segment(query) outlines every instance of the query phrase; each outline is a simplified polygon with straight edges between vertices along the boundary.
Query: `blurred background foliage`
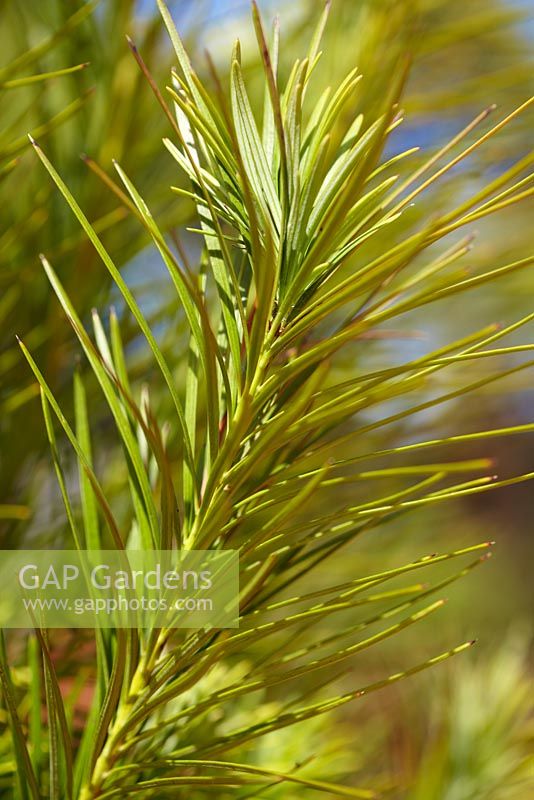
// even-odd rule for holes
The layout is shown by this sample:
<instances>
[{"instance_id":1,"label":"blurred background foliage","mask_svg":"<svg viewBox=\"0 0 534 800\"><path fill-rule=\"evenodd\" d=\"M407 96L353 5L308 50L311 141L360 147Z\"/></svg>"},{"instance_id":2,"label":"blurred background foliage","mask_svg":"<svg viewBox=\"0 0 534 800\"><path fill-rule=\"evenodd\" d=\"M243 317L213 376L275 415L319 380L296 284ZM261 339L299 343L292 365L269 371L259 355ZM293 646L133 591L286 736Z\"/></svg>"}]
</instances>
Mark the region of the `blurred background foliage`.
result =
<instances>
[{"instance_id":1,"label":"blurred background foliage","mask_svg":"<svg viewBox=\"0 0 534 800\"><path fill-rule=\"evenodd\" d=\"M0 208L0 532L2 547L61 542L65 528L45 441L35 385L16 347L15 334L22 334L68 409L77 347L37 262L41 250L51 259L82 318L90 322L90 307L120 307L98 258L28 149L27 132L46 143L48 152L156 324L167 357L178 365L184 354L183 320L141 226L97 173L110 174L112 157L132 176L166 230L179 233L192 263L199 249L194 236L184 229L192 209L168 190L180 180L160 141L169 128L123 36L131 35L161 90L168 82L172 55L153 2L128 0L42 0L38 3L3 0L0 9ZM432 505L359 543L339 557L339 575L390 564L438 549L438 542L453 549L483 538L497 540L496 558L453 588L439 628L426 626L428 639L403 634L406 649L424 651L429 639L438 646L464 634L479 637L478 651L427 675L359 702L335 720L336 735L325 736L325 720L310 723L302 734L317 745L315 762L328 764L331 774L348 769L381 782L392 796L415 800L524 800L534 786L532 688L529 618L534 607L532 521L534 502L529 482L432 510ZM532 94L533 3L497 0L334 0L314 90L357 65L364 77L360 85L361 104L377 112L393 79L409 67L402 103L405 121L394 133L386 156L417 146L409 161L412 169L493 102L502 117ZM532 310L533 273L521 271L501 291L499 283L447 306L411 314L403 330L346 351L338 369L349 378L358 353L358 368L399 360L399 353L416 355L493 320L512 322ZM530 419L534 401L527 371L470 399L449 403L377 435L401 444L405 439L519 424ZM239 33L252 94L255 77L260 78L246 2L182 0L169 4L202 76L209 76L203 49L208 47L216 65L228 64L231 42ZM493 178L529 149L533 118L526 113L450 174L450 179L427 194L404 216L400 226L414 229L430 198L436 212L484 178ZM525 254L532 241L532 205L523 204L472 226L472 263L511 261ZM263 1L265 19L280 11L285 35L280 68L285 70L317 19L317 0ZM532 471L531 436L490 440L483 451L471 445L455 457L493 456L501 475ZM91 412L99 439L98 468L120 509L122 476L117 469L112 432L96 392L91 397ZM122 323L138 379L150 382L150 368L127 320ZM297 735L294 730L273 742L282 767L299 760ZM360 682L395 664L385 643L379 662L358 666ZM86 69L32 83L23 78L88 63ZM453 373L439 378L441 386L455 386ZM516 362L503 356L502 370ZM291 790L280 788L280 797L291 798ZM259 706L242 714L261 715ZM473 366L474 378L487 367Z\"/></svg>"}]
</instances>

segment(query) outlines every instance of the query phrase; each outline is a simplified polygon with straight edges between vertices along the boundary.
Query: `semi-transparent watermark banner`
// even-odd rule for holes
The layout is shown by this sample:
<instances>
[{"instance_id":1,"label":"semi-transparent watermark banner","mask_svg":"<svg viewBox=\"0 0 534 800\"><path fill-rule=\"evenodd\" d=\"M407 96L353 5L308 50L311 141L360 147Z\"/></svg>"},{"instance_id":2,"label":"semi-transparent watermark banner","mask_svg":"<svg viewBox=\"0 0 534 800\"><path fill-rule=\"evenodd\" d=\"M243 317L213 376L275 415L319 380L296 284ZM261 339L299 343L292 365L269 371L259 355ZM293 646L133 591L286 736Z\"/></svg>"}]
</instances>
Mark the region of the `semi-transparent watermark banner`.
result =
<instances>
[{"instance_id":1,"label":"semi-transparent watermark banner","mask_svg":"<svg viewBox=\"0 0 534 800\"><path fill-rule=\"evenodd\" d=\"M239 571L237 551L149 551L1 550L0 555L0 627L9 628L41 627L46 628L160 628L229 628L238 626L239 606Z\"/></svg>"}]
</instances>

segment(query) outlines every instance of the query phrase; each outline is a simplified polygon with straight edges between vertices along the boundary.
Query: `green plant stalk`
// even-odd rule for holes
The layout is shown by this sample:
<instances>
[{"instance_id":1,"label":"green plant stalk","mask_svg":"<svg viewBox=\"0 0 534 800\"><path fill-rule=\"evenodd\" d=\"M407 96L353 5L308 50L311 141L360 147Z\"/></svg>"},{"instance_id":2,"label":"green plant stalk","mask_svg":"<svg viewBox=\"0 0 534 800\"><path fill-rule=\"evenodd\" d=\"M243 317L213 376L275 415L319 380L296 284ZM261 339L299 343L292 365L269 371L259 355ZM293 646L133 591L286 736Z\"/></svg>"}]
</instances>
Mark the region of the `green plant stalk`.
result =
<instances>
[{"instance_id":1,"label":"green plant stalk","mask_svg":"<svg viewBox=\"0 0 534 800\"><path fill-rule=\"evenodd\" d=\"M149 688L152 672L171 632L164 629L158 633L158 639L149 656L144 653L136 668L128 697L119 704L115 720L109 732L105 746L95 762L90 781L81 791L80 800L92 800L98 797L103 781L119 755L125 731L130 729L130 722L136 701ZM229 468L241 442L244 427L248 421L251 406L268 364L268 356L263 352L260 358L248 392L245 390L241 396L229 429L227 438L213 466L201 507L191 530L189 541L184 543L186 549L193 549L201 538L202 532L202 521L208 518L216 505L218 494L224 490L219 483ZM201 513L207 498L206 511Z\"/></svg>"}]
</instances>

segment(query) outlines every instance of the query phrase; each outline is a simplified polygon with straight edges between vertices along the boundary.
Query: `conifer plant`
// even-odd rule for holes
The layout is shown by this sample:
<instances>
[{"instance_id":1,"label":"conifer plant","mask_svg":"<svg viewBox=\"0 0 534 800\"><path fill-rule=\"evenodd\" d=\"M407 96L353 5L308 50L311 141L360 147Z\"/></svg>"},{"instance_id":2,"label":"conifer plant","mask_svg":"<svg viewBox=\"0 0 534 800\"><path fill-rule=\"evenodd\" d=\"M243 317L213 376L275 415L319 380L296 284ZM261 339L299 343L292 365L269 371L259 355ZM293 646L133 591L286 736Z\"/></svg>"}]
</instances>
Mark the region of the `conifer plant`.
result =
<instances>
[{"instance_id":1,"label":"conifer plant","mask_svg":"<svg viewBox=\"0 0 534 800\"><path fill-rule=\"evenodd\" d=\"M95 667L85 674L93 695L80 727L76 701L65 697L62 680L77 660L62 664L52 652L53 633L36 629L26 641L30 683L15 682L9 640L2 645L0 677L12 738L10 768L1 779L12 796L23 800L239 797L378 797L389 787L360 785L351 763L323 758L344 705L403 680L465 651L473 642L453 642L445 653L428 650L426 656L362 683L357 676L369 649L415 625L427 636L424 619L440 612L445 587L475 569L489 554L490 542L476 542L451 552L445 531L436 533L435 553L365 574L354 541L420 508L532 478L532 474L497 476L491 458L460 456L484 440L528 433L534 425L454 433L447 437L402 435L401 425L415 416L528 367L530 345L506 344L506 337L531 322L533 315L476 330L414 359L374 364L360 357L372 338L388 335L388 323L431 303L445 310L449 299L531 266L532 256L467 274L461 261L469 258L471 224L532 195L531 156L522 157L443 213L430 208L411 225L404 218L436 182L515 119L529 103L489 126L486 110L411 172L405 168L414 150L383 156L390 135L402 124L401 99L406 72L399 68L379 113L370 118L358 101L359 72L355 69L310 105L311 83L320 77L321 38L328 14L327 4L305 56L296 60L283 84L278 72L279 30L268 32L253 4L253 24L261 57L264 94L259 104L245 81L239 42L233 49L229 76L220 76L212 63L210 83L200 82L164 3L157 1L175 51L176 67L168 88L159 87L132 42L133 54L154 93L154 112L167 115L170 135L164 141L177 175L186 174L190 187L170 187L194 206L201 251L196 265L178 237L165 236L130 176L115 162L116 176L101 173L110 190L137 220L165 264L187 323L188 343L172 362L115 262L38 140L34 151L109 272L125 305L105 321L95 311L90 332L44 254L41 263L85 355L85 368L75 374L73 419L58 403L42 367L23 341L20 346L39 385L45 424L74 548L238 549L240 565L240 628L100 630L91 638ZM129 520L119 519L98 470L98 452L105 447L93 433L87 399L88 367L102 391L123 447ZM156 368L149 391L131 379L120 323L133 317ZM486 371L474 381L469 377L472 364L491 365L493 357L519 353L520 360L505 372ZM64 464L63 440L71 444L79 466L79 494ZM433 378L454 366L463 379L445 394ZM280 755L294 726L293 763ZM348 378L341 361L349 354L353 364ZM432 565L441 564L439 579L432 579Z\"/></svg>"}]
</instances>

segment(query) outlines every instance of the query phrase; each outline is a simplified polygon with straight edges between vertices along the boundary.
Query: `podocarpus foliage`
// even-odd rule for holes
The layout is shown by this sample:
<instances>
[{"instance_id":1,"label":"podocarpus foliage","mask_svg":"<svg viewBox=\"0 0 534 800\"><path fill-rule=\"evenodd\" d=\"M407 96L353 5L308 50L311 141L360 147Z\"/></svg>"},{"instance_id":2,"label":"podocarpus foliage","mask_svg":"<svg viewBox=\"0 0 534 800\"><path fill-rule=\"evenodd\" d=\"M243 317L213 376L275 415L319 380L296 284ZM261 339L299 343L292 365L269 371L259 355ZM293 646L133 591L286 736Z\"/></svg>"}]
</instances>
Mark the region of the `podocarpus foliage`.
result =
<instances>
[{"instance_id":1,"label":"podocarpus foliage","mask_svg":"<svg viewBox=\"0 0 534 800\"><path fill-rule=\"evenodd\" d=\"M130 384L118 317L112 313L108 332L96 313L91 337L45 256L42 264L106 399L125 451L132 520L130 530L122 529L94 470L84 379L75 376L75 422L68 421L29 350L20 344L40 387L45 423L73 540L78 547L239 548L241 628L235 631L120 630L96 634L97 685L80 742L71 731L72 708L64 703L45 631L36 631L29 650L35 699L43 692L48 711L46 733L35 715L27 737L4 651L0 664L3 692L11 722L18 797L29 798L179 797L276 795L281 783L339 796L372 798L375 788L355 788L348 777L334 784L305 763L286 771L255 759L260 738L319 716L462 652L470 641L339 695L330 684L341 669L363 651L438 612L441 589L476 567L487 556L487 542L364 575L340 582L328 564L358 536L418 507L528 479L532 474L496 479L489 459L452 460L438 456L441 446L533 431L534 424L420 441L373 450L371 432L478 389L504 375L491 373L470 383L469 365L493 356L533 349L531 345L507 346L501 340L533 319L533 314L500 328L492 325L419 358L357 374L340 384L335 371L337 355L400 315L528 267L531 257L467 277L456 265L469 252L469 241L453 235L470 223L531 196L530 156L522 158L444 215L432 214L409 234L399 224L404 210L438 179L517 116L523 106L475 139L473 130L486 121L485 111L402 182L392 172L404 152L384 162L381 155L390 132L400 124L401 74L377 119L369 119L356 107L359 76L355 70L311 109L306 106L307 89L319 62L324 13L306 57L296 61L284 87L277 78L278 29L270 46L256 7L252 16L264 67L265 99L261 128L255 118L243 76L239 43L233 51L228 92L213 68L210 87L199 82L164 3L159 3L179 64L164 97L138 53L136 57L173 129L164 145L192 182L187 196L195 205L204 249L197 269L164 237L129 175L116 163L118 179L109 186L139 220L163 259L183 308L190 335L185 384L180 386L135 298L78 203L37 142L34 149L113 278L149 346L174 412L162 420L146 392ZM422 402L413 393L450 365L464 366L466 378L461 388ZM56 440L58 427L73 447L80 466L81 516L71 499ZM388 586L388 581L438 563L462 561L439 583ZM271 692L279 699L275 708L261 700ZM327 634L319 624L326 620L336 626ZM394 398L399 411L382 410ZM365 258L369 242L379 254ZM531 365L524 360L507 375ZM354 620L360 606L370 609Z\"/></svg>"}]
</instances>

